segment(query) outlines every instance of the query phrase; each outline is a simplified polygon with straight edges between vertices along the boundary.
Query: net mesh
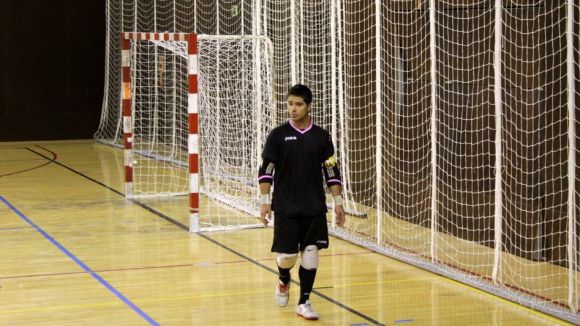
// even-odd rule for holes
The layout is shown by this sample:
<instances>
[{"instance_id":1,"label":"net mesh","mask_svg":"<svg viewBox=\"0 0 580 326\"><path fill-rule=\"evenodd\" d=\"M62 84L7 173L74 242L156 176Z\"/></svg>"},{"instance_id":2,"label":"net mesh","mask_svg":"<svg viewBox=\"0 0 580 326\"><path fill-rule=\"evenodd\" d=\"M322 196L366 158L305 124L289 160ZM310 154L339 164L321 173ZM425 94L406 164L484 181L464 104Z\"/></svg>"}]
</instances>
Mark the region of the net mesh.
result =
<instances>
[{"instance_id":1,"label":"net mesh","mask_svg":"<svg viewBox=\"0 0 580 326\"><path fill-rule=\"evenodd\" d=\"M201 177L202 193L221 205L227 205L238 210L225 215L213 210L214 204L206 205L206 210L199 213L202 221L208 220L211 226L255 226L256 218L259 214L257 170L261 161L261 151L267 135L272 128L275 114L272 93L271 56L271 44L267 38L240 38L208 37L200 36L199 65L199 95L201 138Z\"/></svg>"},{"instance_id":2,"label":"net mesh","mask_svg":"<svg viewBox=\"0 0 580 326\"><path fill-rule=\"evenodd\" d=\"M580 9L574 1L405 0L379 1L347 0L232 0L132 1L108 0L107 81L100 128L95 137L103 142L120 143L119 91L119 54L118 31L179 31L205 34L240 35L257 34L267 36L273 43L272 90L272 125L277 125L286 119L285 97L289 85L299 82L309 85L314 93L313 122L331 131L345 180L344 195L350 216L344 228L330 228L337 236L580 324L578 280L578 200L577 127L578 75ZM254 144L242 149L222 130L213 132L224 141L231 154L216 157L215 173L228 177L241 158L256 154ZM213 97L207 105L215 108L207 119L229 118ZM243 105L237 108L239 115L248 115ZM242 125L230 132L238 138ZM226 92L216 92L227 98L233 98Z\"/></svg>"},{"instance_id":3,"label":"net mesh","mask_svg":"<svg viewBox=\"0 0 580 326\"><path fill-rule=\"evenodd\" d=\"M198 39L198 87L200 179L201 206L200 211L200 230L207 230L256 226L256 218L259 214L257 174L261 151L266 135L272 127L274 112L271 81L271 44L267 38L253 37L227 37L200 35ZM188 153L188 43L181 41L166 41L134 40L131 44L131 82L133 98L133 196L139 198L187 195L189 191ZM187 209L187 201L177 199L175 205Z\"/></svg>"},{"instance_id":4,"label":"net mesh","mask_svg":"<svg viewBox=\"0 0 580 326\"><path fill-rule=\"evenodd\" d=\"M189 186L187 164L188 115L187 110L188 78L187 71L187 42L170 42L136 41L132 43L131 53L133 60L131 67L131 73L133 101L133 149L135 153L133 165L134 176L133 191L135 197L183 195L188 193Z\"/></svg>"}]
</instances>

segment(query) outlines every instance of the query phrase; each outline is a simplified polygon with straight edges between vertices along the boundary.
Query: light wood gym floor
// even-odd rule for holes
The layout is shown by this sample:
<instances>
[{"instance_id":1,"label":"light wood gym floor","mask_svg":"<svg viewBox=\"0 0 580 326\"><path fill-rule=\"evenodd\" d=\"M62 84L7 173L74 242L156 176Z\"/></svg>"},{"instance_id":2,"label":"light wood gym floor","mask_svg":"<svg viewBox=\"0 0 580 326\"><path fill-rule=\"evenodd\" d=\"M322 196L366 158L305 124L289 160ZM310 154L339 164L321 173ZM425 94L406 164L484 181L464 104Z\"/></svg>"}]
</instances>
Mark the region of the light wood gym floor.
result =
<instances>
[{"instance_id":1,"label":"light wood gym floor","mask_svg":"<svg viewBox=\"0 0 580 326\"><path fill-rule=\"evenodd\" d=\"M88 141L0 143L0 325L361 325L566 325L560 320L334 238L329 249L321 252L321 260L311 301L321 317L317 322L304 321L293 313L299 286L294 282L291 291L291 305L280 309L274 303L275 263L269 250L272 228L192 234L186 230L187 216L171 216L124 199L122 150Z\"/></svg>"}]
</instances>

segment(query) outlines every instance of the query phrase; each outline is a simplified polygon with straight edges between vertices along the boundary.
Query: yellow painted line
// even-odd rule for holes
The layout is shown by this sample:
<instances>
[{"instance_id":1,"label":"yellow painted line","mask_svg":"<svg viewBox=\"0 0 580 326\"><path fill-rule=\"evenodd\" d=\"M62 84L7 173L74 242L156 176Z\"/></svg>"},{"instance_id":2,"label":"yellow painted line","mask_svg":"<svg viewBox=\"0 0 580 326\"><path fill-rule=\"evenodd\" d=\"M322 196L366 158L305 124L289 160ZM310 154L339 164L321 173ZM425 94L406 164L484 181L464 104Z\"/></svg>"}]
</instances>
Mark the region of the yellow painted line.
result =
<instances>
[{"instance_id":1,"label":"yellow painted line","mask_svg":"<svg viewBox=\"0 0 580 326\"><path fill-rule=\"evenodd\" d=\"M92 308L98 307L115 306L124 307L123 302L107 301L109 302L104 302L89 304L69 304L52 306L24 308L20 309L6 310L0 310L0 315L31 312L41 312L56 311ZM248 295L258 295L272 292L269 290L264 290L262 291L244 291L222 292L199 295L189 295L176 297L172 297L153 299L133 299L132 302L141 304L146 303L153 303L177 301L196 299L216 298L220 297Z\"/></svg>"},{"instance_id":2,"label":"yellow painted line","mask_svg":"<svg viewBox=\"0 0 580 326\"><path fill-rule=\"evenodd\" d=\"M483 295L487 297L511 306L520 310L526 311L535 315L554 322L560 325L574 325L555 317L550 315L523 305L516 303L493 294L463 283L455 280L440 276L438 278L443 280L454 285L462 287L478 293Z\"/></svg>"},{"instance_id":3,"label":"yellow painted line","mask_svg":"<svg viewBox=\"0 0 580 326\"><path fill-rule=\"evenodd\" d=\"M323 289L340 288L346 288L356 286L361 286L376 285L383 284L404 283L421 282L438 280L440 278L417 278L415 279L409 279L391 280L387 280L378 282L376 281L356 282L346 283L335 285L318 285L313 289L317 290L319 289L325 290Z\"/></svg>"},{"instance_id":4,"label":"yellow painted line","mask_svg":"<svg viewBox=\"0 0 580 326\"><path fill-rule=\"evenodd\" d=\"M15 314L19 313L38 312L42 312L57 311L79 309L100 307L113 306L117 305L125 310L125 304L122 302L117 302L111 301L109 302L89 304L62 305L42 307L36 307L8 310L0 310L0 315ZM127 310L129 312L131 311Z\"/></svg>"},{"instance_id":5,"label":"yellow painted line","mask_svg":"<svg viewBox=\"0 0 580 326\"><path fill-rule=\"evenodd\" d=\"M186 300L195 299L200 299L215 298L233 296L239 296L256 295L269 294L274 291L268 290L264 290L260 291L245 291L223 292L211 293L200 295L191 295L176 297L171 297L155 299L136 300L136 302L143 303L150 303L165 302Z\"/></svg>"}]
</instances>

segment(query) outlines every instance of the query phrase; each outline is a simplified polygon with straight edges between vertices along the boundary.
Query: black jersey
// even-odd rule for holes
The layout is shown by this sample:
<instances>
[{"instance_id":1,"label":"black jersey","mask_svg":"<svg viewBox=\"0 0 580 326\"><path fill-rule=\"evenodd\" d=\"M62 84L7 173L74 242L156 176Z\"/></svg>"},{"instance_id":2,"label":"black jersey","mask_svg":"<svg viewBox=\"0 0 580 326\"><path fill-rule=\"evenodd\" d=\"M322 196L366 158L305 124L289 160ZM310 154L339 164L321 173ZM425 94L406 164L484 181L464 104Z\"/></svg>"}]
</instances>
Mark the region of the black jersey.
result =
<instances>
[{"instance_id":1,"label":"black jersey","mask_svg":"<svg viewBox=\"0 0 580 326\"><path fill-rule=\"evenodd\" d=\"M267 182L272 183L274 187L272 203L272 209L278 216L311 216L325 214L327 210L323 182L323 174L328 186L341 183L340 174L336 165L325 167L324 162L334 155L334 148L329 133L320 127L311 123L308 128L301 130L295 127L289 121L272 130L267 139L262 156L264 161L259 172L259 183Z\"/></svg>"}]
</instances>

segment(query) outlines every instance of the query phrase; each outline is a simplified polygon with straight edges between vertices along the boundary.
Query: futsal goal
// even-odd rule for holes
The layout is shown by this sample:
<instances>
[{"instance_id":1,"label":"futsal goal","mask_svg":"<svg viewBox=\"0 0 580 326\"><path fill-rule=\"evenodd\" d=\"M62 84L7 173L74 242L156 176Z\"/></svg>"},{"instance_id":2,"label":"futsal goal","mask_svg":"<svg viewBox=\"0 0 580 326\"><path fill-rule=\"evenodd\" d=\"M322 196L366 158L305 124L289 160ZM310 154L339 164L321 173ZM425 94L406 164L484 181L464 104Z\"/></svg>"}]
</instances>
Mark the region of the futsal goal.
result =
<instances>
[{"instance_id":1,"label":"futsal goal","mask_svg":"<svg viewBox=\"0 0 580 326\"><path fill-rule=\"evenodd\" d=\"M255 181L250 158L258 159L260 143L271 125L277 125L284 114L287 88L298 82L308 85L314 93L312 116L316 124L331 132L344 182L343 192L347 208L364 214L350 216L342 229L330 225L329 232L346 240L580 325L580 191L579 136L580 8L576 0L555 1L325 0L276 0L212 1L210 6L199 1L107 1L106 88L100 125L95 137L101 143L119 145L122 139L119 113L120 31L165 31L228 35L265 35L273 44L274 56L258 60L254 46L246 46L247 66L222 57L228 52L219 40L204 60L204 38L198 37L198 73L200 230L254 225L256 218L229 217L234 206L253 208L257 187L245 186ZM178 56L174 46L185 41L136 40L144 34L136 33L129 43L131 105L129 142L127 170L133 172L127 191L140 200L153 200L170 207L188 207L190 180L188 152L186 46ZM231 110L234 97L228 79L240 70L243 76L261 75L261 62L273 61L264 80L239 83L244 97L251 92L261 94ZM203 203L212 203L224 213L205 215ZM204 69L217 66L224 72L204 73ZM240 166L249 171L245 177ZM210 215L217 220L204 221ZM181 216L181 211L167 216Z\"/></svg>"},{"instance_id":2,"label":"futsal goal","mask_svg":"<svg viewBox=\"0 0 580 326\"><path fill-rule=\"evenodd\" d=\"M272 44L268 38L261 36L235 36L200 35L184 33L122 33L122 100L125 158L125 192L127 197L140 199L155 198L186 212L189 205L189 227L192 232L221 229L257 227L259 213L257 175L261 149L274 120L272 89Z\"/></svg>"}]
</instances>

